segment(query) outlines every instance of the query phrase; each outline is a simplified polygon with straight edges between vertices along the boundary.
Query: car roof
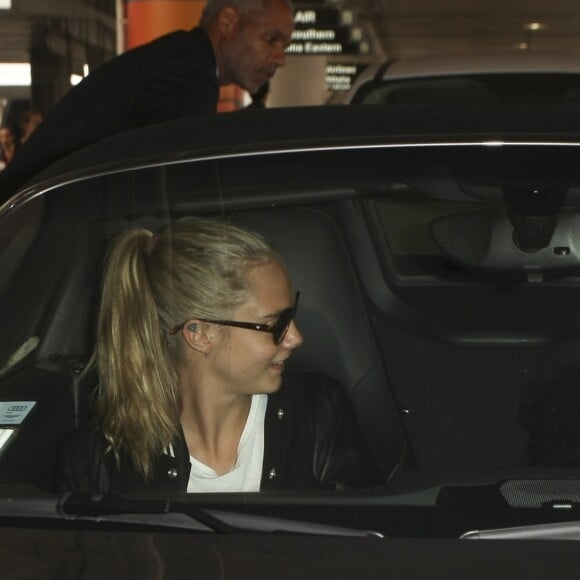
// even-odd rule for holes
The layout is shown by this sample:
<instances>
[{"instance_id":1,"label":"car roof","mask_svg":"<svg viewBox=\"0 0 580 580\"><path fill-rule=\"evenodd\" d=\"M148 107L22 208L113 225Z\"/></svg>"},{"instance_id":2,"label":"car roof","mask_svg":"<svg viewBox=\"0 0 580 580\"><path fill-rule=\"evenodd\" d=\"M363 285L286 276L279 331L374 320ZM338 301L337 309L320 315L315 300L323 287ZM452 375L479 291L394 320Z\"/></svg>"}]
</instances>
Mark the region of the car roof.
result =
<instances>
[{"instance_id":1,"label":"car roof","mask_svg":"<svg viewBox=\"0 0 580 580\"><path fill-rule=\"evenodd\" d=\"M30 180L18 195L34 194L68 180L74 181L85 177L152 165L183 162L191 159L218 156L242 156L250 154L280 152L313 148L319 149L356 146L464 143L468 141L484 142L501 140L580 143L580 108L574 105L494 106L444 106L437 108L426 106L340 106L336 105L241 111L194 117L161 123L116 134L77 151L58 161Z\"/></svg>"},{"instance_id":2,"label":"car roof","mask_svg":"<svg viewBox=\"0 0 580 580\"><path fill-rule=\"evenodd\" d=\"M425 78L443 76L491 74L530 74L534 73L553 74L580 74L580 61L576 56L546 52L515 50L511 52L490 51L483 53L465 55L456 53L450 54L427 55L412 57L398 57L370 64L357 78L343 102L351 102L353 97L362 85L372 81L386 81L416 78Z\"/></svg>"},{"instance_id":3,"label":"car roof","mask_svg":"<svg viewBox=\"0 0 580 580\"><path fill-rule=\"evenodd\" d=\"M515 51L510 53L500 52L496 53L492 52L466 55L460 54L438 55L392 59L384 70L382 78L387 79L448 75L455 74L522 73L580 73L580 62L578 58L571 55L560 55L522 51ZM378 71L381 65L375 65L374 70Z\"/></svg>"}]
</instances>

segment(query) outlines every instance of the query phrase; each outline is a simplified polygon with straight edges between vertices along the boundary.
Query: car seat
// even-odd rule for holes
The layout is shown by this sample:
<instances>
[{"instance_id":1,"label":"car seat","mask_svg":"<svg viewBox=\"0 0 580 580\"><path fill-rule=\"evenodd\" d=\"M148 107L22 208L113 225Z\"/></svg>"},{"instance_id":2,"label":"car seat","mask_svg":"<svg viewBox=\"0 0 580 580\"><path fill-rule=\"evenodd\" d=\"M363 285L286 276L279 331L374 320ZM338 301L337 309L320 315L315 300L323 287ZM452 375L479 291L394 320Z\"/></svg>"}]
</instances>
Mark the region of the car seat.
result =
<instances>
[{"instance_id":1,"label":"car seat","mask_svg":"<svg viewBox=\"0 0 580 580\"><path fill-rule=\"evenodd\" d=\"M330 376L342 383L350 398L369 445L387 479L391 478L405 462L406 442L395 401L389 387L368 322L363 300L346 247L336 224L329 215L315 208L292 207L240 212L230 217L233 223L261 233L276 247L288 269L295 288L301 291L300 304L296 321L305 338L304 343L294 354L290 361L290 367L316 371Z\"/></svg>"}]
</instances>

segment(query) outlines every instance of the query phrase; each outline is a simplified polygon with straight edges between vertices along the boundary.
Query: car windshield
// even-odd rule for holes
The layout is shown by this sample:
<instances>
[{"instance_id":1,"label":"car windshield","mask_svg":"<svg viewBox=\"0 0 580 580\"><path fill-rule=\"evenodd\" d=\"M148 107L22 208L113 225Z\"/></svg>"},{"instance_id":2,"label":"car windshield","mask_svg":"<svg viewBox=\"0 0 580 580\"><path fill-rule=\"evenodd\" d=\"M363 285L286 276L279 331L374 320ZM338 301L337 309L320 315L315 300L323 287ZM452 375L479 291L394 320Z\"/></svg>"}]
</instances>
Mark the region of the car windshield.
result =
<instances>
[{"instance_id":1,"label":"car windshield","mask_svg":"<svg viewBox=\"0 0 580 580\"><path fill-rule=\"evenodd\" d=\"M245 303L229 315L189 310L170 319L171 337L200 354L197 364L236 379L237 389L251 360L267 359L266 370L255 371L247 393L265 395L254 412L265 413L264 427L250 449L262 449L254 468L259 480L249 492L190 488L177 464L180 441L187 445L185 462L199 473L216 462L208 454L195 457L195 437L187 430L159 453L165 484L132 486L115 471L124 448L107 447L117 432L112 427L99 458L89 460L93 447L67 459L66 469L86 469L87 481L98 481L99 491L135 500L103 511L154 512L159 499L176 501L182 511L200 506L297 519L394 535L458 536L474 528L569 520L580 500L579 391L580 308L580 175L577 142L569 141L492 142L480 139L396 139L386 137L318 142L315 138L291 146L250 147L242 153L211 151L100 161L105 145L85 154L95 165L80 172L81 154L2 207L0 226L0 500L62 498L65 489L57 482L63 444L102 412L103 393L109 387L101 366L90 364L99 335L108 333L101 320L107 256L119 235L137 231L148 239L143 263L150 269L158 251L167 265L180 260L172 238L217 222L238 249L237 228L262 236L276 251L292 286L262 319ZM245 359L213 357L196 335L209 327L243 351ZM154 344L174 344L145 333L143 309L130 321L144 340L146 367L153 373L159 362ZM353 462L353 439L367 455L355 478L341 476ZM149 402L144 394L123 421L157 425L138 406ZM124 342L110 359L125 369L133 364L131 345ZM271 404L281 384L303 394L295 402ZM160 286L154 306L175 296L177 281ZM148 269L139 289L154 285L155 273ZM268 301L275 293L279 278L268 278ZM113 306L124 302L120 285L112 295ZM333 414L337 398L346 401L339 418ZM243 322L247 327L217 326L211 322ZM242 463L236 455L232 467L213 470L219 476ZM79 499L75 513L94 513ZM335 402L313 400L329 390ZM206 237L200 253L212 254ZM344 430L341 421L352 421L356 428ZM92 491L80 484L67 492ZM241 115L233 124L254 121ZM181 411L188 403L180 390ZM320 389L330 382L339 390Z\"/></svg>"},{"instance_id":2,"label":"car windshield","mask_svg":"<svg viewBox=\"0 0 580 580\"><path fill-rule=\"evenodd\" d=\"M552 103L559 104L580 103L580 76L576 74L548 73L518 73L478 73L428 76L416 78L396 78L369 82L360 86L353 98L353 103L368 104L431 104L435 105L454 104L483 104L487 103L522 104Z\"/></svg>"}]
</instances>

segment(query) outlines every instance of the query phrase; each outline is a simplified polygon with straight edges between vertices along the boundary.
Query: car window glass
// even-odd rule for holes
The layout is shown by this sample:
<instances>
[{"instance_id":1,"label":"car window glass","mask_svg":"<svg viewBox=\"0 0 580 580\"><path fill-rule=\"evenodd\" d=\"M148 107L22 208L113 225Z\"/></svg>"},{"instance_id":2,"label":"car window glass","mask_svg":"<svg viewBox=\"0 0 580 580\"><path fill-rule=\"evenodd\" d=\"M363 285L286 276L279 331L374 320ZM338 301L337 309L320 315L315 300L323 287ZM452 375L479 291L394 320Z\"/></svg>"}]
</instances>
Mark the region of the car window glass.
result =
<instances>
[{"instance_id":1,"label":"car window glass","mask_svg":"<svg viewBox=\"0 0 580 580\"><path fill-rule=\"evenodd\" d=\"M536 383L554 379L577 358L580 315L576 307L580 280L575 240L580 212L576 148L454 145L345 147L172 162L119 169L65 183L3 215L0 266L6 274L0 281L0 403L14 403L22 423L6 426L4 447L0 447L0 485L35 493L50 491L59 446L94 410L98 376L82 374L93 350L104 255L111 240L118 233L138 226L158 233L170 222L193 216L214 218L257 231L272 241L287 265L296 290L301 292L296 321L305 341L285 363L288 371L321 374L339 382L361 421L361 432L387 485L385 492L363 488L343 497L415 504L433 496L452 504L465 490L432 491L433 482L495 482L507 469L542 475L544 451L531 448L534 421L548 421L536 406ZM529 246L528 228L554 216L553 239L539 251ZM558 200L556 206L536 204L540 188ZM558 469L578 470L572 458L560 456ZM274 422L290 419L284 408L275 408ZM294 498L303 498L311 491L291 490ZM523 239L516 238L513 217L519 225ZM223 500L239 506L239 496ZM274 466L267 466L274 480L278 474ZM199 500L177 493L191 503ZM277 494L264 494L264 502Z\"/></svg>"},{"instance_id":2,"label":"car window glass","mask_svg":"<svg viewBox=\"0 0 580 580\"><path fill-rule=\"evenodd\" d=\"M388 79L381 82L374 82L361 86L353 101L365 104L464 104L477 103L481 104L504 103L578 103L580 80L577 75L571 75L551 73L519 73L515 75L507 74L476 73L469 75L436 76L424 78Z\"/></svg>"}]
</instances>

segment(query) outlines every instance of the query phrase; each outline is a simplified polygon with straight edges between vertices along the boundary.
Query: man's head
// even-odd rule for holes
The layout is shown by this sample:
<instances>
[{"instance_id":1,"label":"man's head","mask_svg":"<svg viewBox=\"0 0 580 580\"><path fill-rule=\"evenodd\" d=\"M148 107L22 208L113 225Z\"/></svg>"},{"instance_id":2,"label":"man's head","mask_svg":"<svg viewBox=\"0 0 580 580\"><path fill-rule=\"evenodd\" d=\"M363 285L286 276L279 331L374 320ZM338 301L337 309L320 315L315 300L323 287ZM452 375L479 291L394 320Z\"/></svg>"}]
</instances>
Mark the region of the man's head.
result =
<instances>
[{"instance_id":1,"label":"man's head","mask_svg":"<svg viewBox=\"0 0 580 580\"><path fill-rule=\"evenodd\" d=\"M293 27L293 9L290 0L208 0L199 25L208 32L215 51L218 67L218 76L220 84L236 83L250 93L254 92L274 75L277 69L285 64L285 49L290 44Z\"/></svg>"}]
</instances>

